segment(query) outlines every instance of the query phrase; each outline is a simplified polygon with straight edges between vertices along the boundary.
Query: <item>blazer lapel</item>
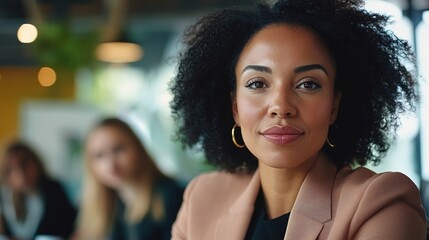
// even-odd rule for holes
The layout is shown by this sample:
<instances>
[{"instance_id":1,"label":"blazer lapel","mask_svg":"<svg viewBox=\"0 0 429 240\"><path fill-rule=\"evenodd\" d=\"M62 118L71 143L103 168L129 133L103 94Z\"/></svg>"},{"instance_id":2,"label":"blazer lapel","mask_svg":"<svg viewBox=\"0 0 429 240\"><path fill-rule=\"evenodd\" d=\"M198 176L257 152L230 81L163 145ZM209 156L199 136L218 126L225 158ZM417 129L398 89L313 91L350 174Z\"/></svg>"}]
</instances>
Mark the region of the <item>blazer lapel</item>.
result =
<instances>
[{"instance_id":1,"label":"blazer lapel","mask_svg":"<svg viewBox=\"0 0 429 240\"><path fill-rule=\"evenodd\" d=\"M324 224L309 217L298 213L294 213L292 211L285 235L284 240L315 240L318 236L323 228Z\"/></svg>"},{"instance_id":2,"label":"blazer lapel","mask_svg":"<svg viewBox=\"0 0 429 240\"><path fill-rule=\"evenodd\" d=\"M310 170L303 183L299 192L290 216L284 240L312 240L316 239L322 230L325 222L331 220L331 197L332 189L337 170L336 166L322 153ZM254 204L260 189L260 179L258 169L253 176L247 187L230 208L228 214L220 218L217 223L214 239L219 240L240 240L244 239L254 210Z\"/></svg>"},{"instance_id":3,"label":"blazer lapel","mask_svg":"<svg viewBox=\"0 0 429 240\"><path fill-rule=\"evenodd\" d=\"M315 240L323 229L323 224L331 219L331 207L332 189L337 170L336 166L322 153L312 167L304 180L291 213L284 240L293 240L297 239L302 240Z\"/></svg>"},{"instance_id":4,"label":"blazer lapel","mask_svg":"<svg viewBox=\"0 0 429 240\"><path fill-rule=\"evenodd\" d=\"M260 179L258 170L256 170L254 174L247 187L230 208L227 215L219 219L217 223L215 236L214 239L223 240L227 239L230 240L240 240L244 239L254 210L254 205L255 201L260 189Z\"/></svg>"}]
</instances>

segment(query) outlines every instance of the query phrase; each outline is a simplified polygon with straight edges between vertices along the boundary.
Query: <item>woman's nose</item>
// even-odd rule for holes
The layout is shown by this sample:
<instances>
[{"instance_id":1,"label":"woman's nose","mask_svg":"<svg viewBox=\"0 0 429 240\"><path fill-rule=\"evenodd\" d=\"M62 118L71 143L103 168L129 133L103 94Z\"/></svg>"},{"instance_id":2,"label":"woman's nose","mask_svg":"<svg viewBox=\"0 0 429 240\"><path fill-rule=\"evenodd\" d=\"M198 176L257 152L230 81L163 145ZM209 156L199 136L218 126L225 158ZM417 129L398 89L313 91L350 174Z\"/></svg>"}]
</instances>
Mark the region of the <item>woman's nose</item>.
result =
<instances>
[{"instance_id":1,"label":"woman's nose","mask_svg":"<svg viewBox=\"0 0 429 240\"><path fill-rule=\"evenodd\" d=\"M117 159L117 155L116 157L115 153L111 152L107 154L106 154L104 158L106 164L109 165L113 165L118 161Z\"/></svg>"},{"instance_id":2,"label":"woman's nose","mask_svg":"<svg viewBox=\"0 0 429 240\"><path fill-rule=\"evenodd\" d=\"M269 114L271 117L286 118L291 118L296 116L297 112L296 108L293 103L293 93L290 92L284 89L280 89L274 92L273 91L273 96L272 96L269 110Z\"/></svg>"}]
</instances>

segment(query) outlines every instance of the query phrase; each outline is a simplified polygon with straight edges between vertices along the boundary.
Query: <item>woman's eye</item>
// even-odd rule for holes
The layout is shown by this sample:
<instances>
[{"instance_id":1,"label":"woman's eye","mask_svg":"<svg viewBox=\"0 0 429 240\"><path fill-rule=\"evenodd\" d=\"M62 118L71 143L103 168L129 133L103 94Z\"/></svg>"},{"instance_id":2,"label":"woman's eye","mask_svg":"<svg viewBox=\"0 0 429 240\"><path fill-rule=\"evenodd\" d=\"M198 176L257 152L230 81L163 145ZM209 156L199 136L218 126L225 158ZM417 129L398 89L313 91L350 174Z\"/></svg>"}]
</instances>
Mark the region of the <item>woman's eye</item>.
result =
<instances>
[{"instance_id":1,"label":"woman's eye","mask_svg":"<svg viewBox=\"0 0 429 240\"><path fill-rule=\"evenodd\" d=\"M93 159L98 160L102 160L104 158L104 154L100 152L93 154Z\"/></svg>"},{"instance_id":2,"label":"woman's eye","mask_svg":"<svg viewBox=\"0 0 429 240\"><path fill-rule=\"evenodd\" d=\"M125 148L121 145L117 145L119 146L114 147L113 152L116 154L121 153L124 149Z\"/></svg>"},{"instance_id":3,"label":"woman's eye","mask_svg":"<svg viewBox=\"0 0 429 240\"><path fill-rule=\"evenodd\" d=\"M267 86L263 81L259 80L252 80L254 81L249 81L245 86L246 88L253 89L258 89L265 88Z\"/></svg>"},{"instance_id":4,"label":"woman's eye","mask_svg":"<svg viewBox=\"0 0 429 240\"><path fill-rule=\"evenodd\" d=\"M304 82L300 84L299 84L297 88L302 89L311 90L315 90L321 88L319 87L321 86L313 81L306 81Z\"/></svg>"}]
</instances>

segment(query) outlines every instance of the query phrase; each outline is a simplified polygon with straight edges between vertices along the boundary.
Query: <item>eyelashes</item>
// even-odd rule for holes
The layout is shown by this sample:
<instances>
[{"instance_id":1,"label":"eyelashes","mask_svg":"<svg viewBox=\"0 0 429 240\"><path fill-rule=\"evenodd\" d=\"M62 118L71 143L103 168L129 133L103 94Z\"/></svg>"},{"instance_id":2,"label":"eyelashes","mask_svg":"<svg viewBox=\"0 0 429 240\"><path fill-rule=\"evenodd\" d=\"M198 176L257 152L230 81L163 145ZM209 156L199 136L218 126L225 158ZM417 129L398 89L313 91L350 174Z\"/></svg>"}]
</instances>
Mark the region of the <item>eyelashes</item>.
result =
<instances>
[{"instance_id":1,"label":"eyelashes","mask_svg":"<svg viewBox=\"0 0 429 240\"><path fill-rule=\"evenodd\" d=\"M317 81L312 78L305 78L301 80L296 84L295 89L297 89L309 91L313 91L321 88L322 87ZM249 89L254 90L270 88L268 83L265 79L261 78L253 78L246 82L244 86Z\"/></svg>"},{"instance_id":2,"label":"eyelashes","mask_svg":"<svg viewBox=\"0 0 429 240\"><path fill-rule=\"evenodd\" d=\"M263 79L259 78L253 78L255 79L250 79L247 83L246 81L245 87L251 89L259 89L268 87L268 85Z\"/></svg>"},{"instance_id":3,"label":"eyelashes","mask_svg":"<svg viewBox=\"0 0 429 240\"><path fill-rule=\"evenodd\" d=\"M299 83L297 87L296 87L297 89L314 90L321 88L320 84L319 84L312 80L307 80L309 81L306 81Z\"/></svg>"}]
</instances>

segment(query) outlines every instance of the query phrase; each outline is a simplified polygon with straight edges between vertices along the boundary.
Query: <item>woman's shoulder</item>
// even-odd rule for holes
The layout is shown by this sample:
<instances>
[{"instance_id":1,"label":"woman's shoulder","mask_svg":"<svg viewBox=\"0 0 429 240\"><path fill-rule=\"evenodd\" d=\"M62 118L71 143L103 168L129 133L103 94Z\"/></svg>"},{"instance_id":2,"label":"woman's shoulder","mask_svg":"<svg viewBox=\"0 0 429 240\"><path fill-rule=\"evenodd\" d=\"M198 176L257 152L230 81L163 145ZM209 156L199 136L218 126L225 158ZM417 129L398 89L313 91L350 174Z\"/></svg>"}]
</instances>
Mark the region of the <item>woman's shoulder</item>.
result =
<instances>
[{"instance_id":1,"label":"woman's shoulder","mask_svg":"<svg viewBox=\"0 0 429 240\"><path fill-rule=\"evenodd\" d=\"M423 235L426 227L426 222L425 211L422 205L418 189L411 179L399 172L394 172L376 173L366 168L361 167L356 169L344 168L338 171L333 187L332 198L332 220L331 224L341 226L347 225L349 229L349 235L357 239L421 239L420 235ZM387 231L380 231L380 229L390 229Z\"/></svg>"},{"instance_id":2,"label":"woman's shoulder","mask_svg":"<svg viewBox=\"0 0 429 240\"><path fill-rule=\"evenodd\" d=\"M43 193L43 194L48 195L65 195L65 190L60 182L52 178L46 178L42 180L40 186Z\"/></svg>"},{"instance_id":3,"label":"woman's shoulder","mask_svg":"<svg viewBox=\"0 0 429 240\"><path fill-rule=\"evenodd\" d=\"M360 167L355 169L345 168L339 171L337 175L336 182L344 188L364 191L374 190L383 192L384 191L390 191L408 193L414 193L418 194L418 190L416 186L410 178L402 173L398 172L390 172L376 173L371 170L364 167Z\"/></svg>"},{"instance_id":4,"label":"woman's shoulder","mask_svg":"<svg viewBox=\"0 0 429 240\"><path fill-rule=\"evenodd\" d=\"M229 183L235 183L248 182L251 178L253 175L253 173L232 173L224 171L211 171L213 172L209 172L203 173L194 178L195 181L198 181L202 183L214 183L212 182L220 183L224 183L222 182Z\"/></svg>"},{"instance_id":5,"label":"woman's shoulder","mask_svg":"<svg viewBox=\"0 0 429 240\"><path fill-rule=\"evenodd\" d=\"M216 171L214 172L204 173L194 178L188 185L185 191L185 198L191 198L196 201L207 202L216 201L216 199L222 198L222 202L226 204L231 201L235 200L247 187L253 175L244 173L231 173L220 171Z\"/></svg>"},{"instance_id":6,"label":"woman's shoulder","mask_svg":"<svg viewBox=\"0 0 429 240\"><path fill-rule=\"evenodd\" d=\"M155 184L155 186L157 189L158 190L175 193L179 192L183 192L183 188L179 185L177 181L171 178L167 177L163 177L159 179L158 178Z\"/></svg>"},{"instance_id":7,"label":"woman's shoulder","mask_svg":"<svg viewBox=\"0 0 429 240\"><path fill-rule=\"evenodd\" d=\"M193 186L191 187L194 188L194 191L200 190L204 191L204 189L212 191L221 191L227 189L240 189L245 188L248 184L252 177L252 174L242 173L232 173L221 171L212 172L204 173L196 177L190 182L189 186Z\"/></svg>"},{"instance_id":8,"label":"woman's shoulder","mask_svg":"<svg viewBox=\"0 0 429 240\"><path fill-rule=\"evenodd\" d=\"M344 206L346 205L356 213L361 212L361 213L370 215L394 205L399 204L407 208L413 209L419 213L424 220L425 214L422 206L418 188L411 179L402 173L396 172L392 172L376 173L364 167L360 167L356 169L345 168L338 172L334 187L334 195L337 199L339 205Z\"/></svg>"}]
</instances>

